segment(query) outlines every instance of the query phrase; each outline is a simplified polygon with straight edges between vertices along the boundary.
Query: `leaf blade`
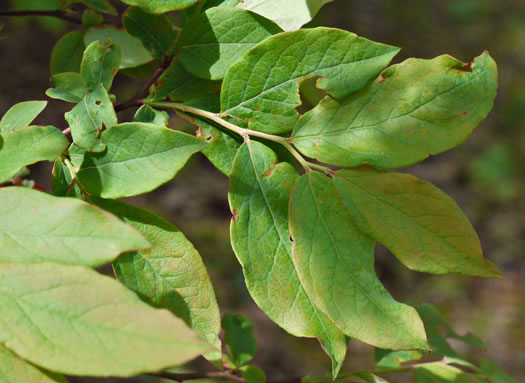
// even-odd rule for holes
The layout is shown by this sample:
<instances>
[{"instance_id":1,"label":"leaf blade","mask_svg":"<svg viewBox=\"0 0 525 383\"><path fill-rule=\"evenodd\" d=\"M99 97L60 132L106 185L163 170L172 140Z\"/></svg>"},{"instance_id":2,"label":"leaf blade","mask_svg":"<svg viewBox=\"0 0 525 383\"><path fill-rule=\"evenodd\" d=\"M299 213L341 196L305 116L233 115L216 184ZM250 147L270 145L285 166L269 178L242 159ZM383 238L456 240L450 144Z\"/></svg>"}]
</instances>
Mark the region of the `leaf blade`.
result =
<instances>
[{"instance_id":1,"label":"leaf blade","mask_svg":"<svg viewBox=\"0 0 525 383\"><path fill-rule=\"evenodd\" d=\"M46 372L28 363L14 354L3 346L0 346L0 376L4 383L17 383L21 382L44 383L67 383L66 378L57 374Z\"/></svg>"},{"instance_id":2,"label":"leaf blade","mask_svg":"<svg viewBox=\"0 0 525 383\"><path fill-rule=\"evenodd\" d=\"M0 121L0 132L5 133L28 126L43 110L47 106L47 101L26 101L24 102L18 103L13 106L5 113Z\"/></svg>"}]
</instances>

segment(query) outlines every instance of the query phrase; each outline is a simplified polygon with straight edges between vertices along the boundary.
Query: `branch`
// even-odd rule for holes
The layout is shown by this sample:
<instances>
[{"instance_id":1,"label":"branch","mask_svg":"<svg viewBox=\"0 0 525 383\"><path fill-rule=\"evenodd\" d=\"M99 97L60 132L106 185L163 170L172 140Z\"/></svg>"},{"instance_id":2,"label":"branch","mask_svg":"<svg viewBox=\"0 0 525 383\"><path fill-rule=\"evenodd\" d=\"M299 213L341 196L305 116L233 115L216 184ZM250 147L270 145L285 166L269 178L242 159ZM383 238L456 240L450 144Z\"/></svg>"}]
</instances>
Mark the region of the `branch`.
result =
<instances>
[{"instance_id":1,"label":"branch","mask_svg":"<svg viewBox=\"0 0 525 383\"><path fill-rule=\"evenodd\" d=\"M161 66L159 66L152 76L141 89L137 94L127 101L123 103L119 104L115 106L115 110L117 113L130 108L134 106L137 106L142 104L141 100L146 96L148 92L150 87L155 83L169 66L171 62L171 58L169 56L165 56L164 60Z\"/></svg>"},{"instance_id":2,"label":"branch","mask_svg":"<svg viewBox=\"0 0 525 383\"><path fill-rule=\"evenodd\" d=\"M222 372L214 372L192 373L176 373L162 372L149 374L149 375L171 380L176 381L181 383L188 380L209 379L220 379L231 380L239 382L246 383L245 379L241 377L236 375L230 371L226 371Z\"/></svg>"},{"instance_id":3,"label":"branch","mask_svg":"<svg viewBox=\"0 0 525 383\"><path fill-rule=\"evenodd\" d=\"M69 16L66 11L58 10L53 11L33 10L13 10L9 11L0 11L0 16L12 16L16 17L25 16L46 16L53 17L68 21L73 23L82 25L82 21L74 17Z\"/></svg>"}]
</instances>

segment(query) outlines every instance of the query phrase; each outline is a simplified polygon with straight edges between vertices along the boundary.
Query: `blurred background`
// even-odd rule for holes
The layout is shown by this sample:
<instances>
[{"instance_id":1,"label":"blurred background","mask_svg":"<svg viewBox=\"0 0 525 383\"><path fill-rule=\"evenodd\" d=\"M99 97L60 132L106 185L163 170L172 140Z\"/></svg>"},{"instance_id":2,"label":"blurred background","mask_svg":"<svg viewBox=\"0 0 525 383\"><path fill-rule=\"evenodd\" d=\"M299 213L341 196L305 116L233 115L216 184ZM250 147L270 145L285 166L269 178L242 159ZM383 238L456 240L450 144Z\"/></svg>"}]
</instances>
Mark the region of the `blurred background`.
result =
<instances>
[{"instance_id":1,"label":"blurred background","mask_svg":"<svg viewBox=\"0 0 525 383\"><path fill-rule=\"evenodd\" d=\"M321 25L346 29L366 38L404 48L393 62L399 62L409 57L431 58L446 53L467 62L487 49L498 63L500 86L494 110L463 145L405 170L435 184L453 197L464 210L479 234L486 257L504 270L504 279L490 280L453 275L435 276L412 272L405 268L383 247L377 249L377 273L394 297L400 301L419 303L428 302L436 305L459 333L473 332L486 341L486 349L459 348L467 357L492 359L520 382L525 382L525 25L525 2L521 0L447 0L437 1L403 0L336 0L326 6L309 26ZM231 311L249 316L254 323L259 349L254 364L264 369L271 380L307 375L322 375L328 370L329 361L315 340L292 337L271 322L253 303L244 285L241 269L229 245L229 222L231 217L227 200L228 179L201 156L195 156L185 169L171 182L151 194L128 200L151 210L178 226L196 246L208 267L222 312ZM48 62L53 45L63 33L77 27L55 19L33 18L1 18L0 45L0 116L12 105L20 101L46 99L44 92L49 86ZM352 340L344 368L350 371L374 366L373 348ZM52 101L36 122L65 129L64 113L69 109L65 103ZM143 81L127 79L118 75L114 90L120 101L125 100L138 90ZM39 9L55 0L0 0L0 9L14 8ZM33 169L32 177L49 189L51 165L45 164ZM139 377L127 380L74 378L72 382L158 382L154 377ZM184 121L173 118L171 124L178 129L192 130ZM122 122L133 118L131 112L118 115ZM197 361L192 367L206 366L204 361Z\"/></svg>"}]
</instances>

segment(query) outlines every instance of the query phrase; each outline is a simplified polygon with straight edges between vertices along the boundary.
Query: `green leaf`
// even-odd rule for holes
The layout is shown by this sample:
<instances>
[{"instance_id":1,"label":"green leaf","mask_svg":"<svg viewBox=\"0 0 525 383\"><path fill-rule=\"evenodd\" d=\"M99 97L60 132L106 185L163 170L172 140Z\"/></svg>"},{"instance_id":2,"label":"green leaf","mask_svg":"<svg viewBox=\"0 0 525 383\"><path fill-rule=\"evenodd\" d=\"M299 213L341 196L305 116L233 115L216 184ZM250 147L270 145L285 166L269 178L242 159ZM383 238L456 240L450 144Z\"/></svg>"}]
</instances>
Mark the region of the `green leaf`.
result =
<instances>
[{"instance_id":1,"label":"green leaf","mask_svg":"<svg viewBox=\"0 0 525 383\"><path fill-rule=\"evenodd\" d=\"M47 106L47 101L27 101L18 103L13 106L5 113L0 121L0 132L4 133L28 126L42 111Z\"/></svg>"},{"instance_id":2,"label":"green leaf","mask_svg":"<svg viewBox=\"0 0 525 383\"><path fill-rule=\"evenodd\" d=\"M38 383L67 383L67 379L65 377L52 373L43 371L20 358L2 346L0 346L0 377L3 383L19 383L23 382Z\"/></svg>"},{"instance_id":3,"label":"green leaf","mask_svg":"<svg viewBox=\"0 0 525 383\"><path fill-rule=\"evenodd\" d=\"M80 73L86 87L89 91L93 91L101 85L109 92L114 78L119 68L121 57L120 48L108 40L103 42L99 41L94 41L88 45L84 53L80 69Z\"/></svg>"},{"instance_id":4,"label":"green leaf","mask_svg":"<svg viewBox=\"0 0 525 383\"><path fill-rule=\"evenodd\" d=\"M0 188L0 245L3 250L0 256L0 262L29 263L54 262L69 265L81 265L95 268L112 261L122 252L149 247L149 243L138 232L108 213L77 199L68 199L56 197L29 188L19 187Z\"/></svg>"},{"instance_id":5,"label":"green leaf","mask_svg":"<svg viewBox=\"0 0 525 383\"><path fill-rule=\"evenodd\" d=\"M0 267L0 315L3 319L0 323L0 338L3 344L21 357L44 368L66 374L98 376L132 376L146 372L153 372L188 361L211 347L199 337L181 320L168 311L154 309L142 302L135 294L113 279L99 274L88 268L47 263L33 265L2 263Z\"/></svg>"},{"instance_id":6,"label":"green leaf","mask_svg":"<svg viewBox=\"0 0 525 383\"><path fill-rule=\"evenodd\" d=\"M330 178L316 172L307 172L299 181L293 192L290 204L290 230L293 241L292 255L300 279L307 293L318 308L327 314L346 335L378 347L393 349L417 349L428 350L423 324L414 308L397 302L393 299L377 278L374 268L374 242L357 228L343 203L338 197L337 192Z\"/></svg>"},{"instance_id":7,"label":"green leaf","mask_svg":"<svg viewBox=\"0 0 525 383\"><path fill-rule=\"evenodd\" d=\"M177 36L177 34L173 26L165 15L153 15L144 11L143 9L136 7L131 7L123 14L123 23L129 34L139 39L145 48L150 51L153 57L163 57L169 53Z\"/></svg>"},{"instance_id":8,"label":"green leaf","mask_svg":"<svg viewBox=\"0 0 525 383\"><path fill-rule=\"evenodd\" d=\"M245 316L231 313L226 313L222 319L222 327L224 331L224 343L231 357L231 360L235 367L239 367L250 361L256 353L256 343L253 331L253 325L249 318Z\"/></svg>"},{"instance_id":9,"label":"green leaf","mask_svg":"<svg viewBox=\"0 0 525 383\"><path fill-rule=\"evenodd\" d=\"M213 7L234 7L239 4L240 1L243 1L241 0L204 0L204 3L201 8L203 11Z\"/></svg>"},{"instance_id":10,"label":"green leaf","mask_svg":"<svg viewBox=\"0 0 525 383\"><path fill-rule=\"evenodd\" d=\"M7 181L11 178L23 167L41 161L53 161L65 151L69 145L67 138L63 135L61 131L51 126L31 126L0 134L0 183Z\"/></svg>"},{"instance_id":11,"label":"green leaf","mask_svg":"<svg viewBox=\"0 0 525 383\"><path fill-rule=\"evenodd\" d=\"M514 379L493 363L487 360L481 360L481 371L486 375L490 377L492 383L517 383L517 380Z\"/></svg>"},{"instance_id":12,"label":"green leaf","mask_svg":"<svg viewBox=\"0 0 525 383\"><path fill-rule=\"evenodd\" d=\"M457 334L436 308L429 304L424 304L422 305L414 305L422 319L424 323L429 342L432 347L432 351L437 354L456 358L458 355L448 342L447 338L452 338L460 340L465 343L473 345L477 347L484 347L483 341L470 332L463 336Z\"/></svg>"},{"instance_id":13,"label":"green leaf","mask_svg":"<svg viewBox=\"0 0 525 383\"><path fill-rule=\"evenodd\" d=\"M259 368L255 366L249 365L245 365L247 366L244 366L240 369L243 377L247 383L265 383L266 381L266 376L264 372Z\"/></svg>"},{"instance_id":14,"label":"green leaf","mask_svg":"<svg viewBox=\"0 0 525 383\"><path fill-rule=\"evenodd\" d=\"M301 119L293 134L293 144L305 155L333 165L352 167L366 163L385 168L398 168L419 162L431 155L443 152L460 144L485 117L492 107L497 87L497 73L496 64L486 52L469 64L464 64L449 56L440 56L432 60L410 59L387 69L369 86L341 101L326 99Z\"/></svg>"},{"instance_id":15,"label":"green leaf","mask_svg":"<svg viewBox=\"0 0 525 383\"><path fill-rule=\"evenodd\" d=\"M106 146L99 138L100 133L104 127L108 128L117 124L117 117L108 94L105 88L100 85L95 90L84 97L82 101L69 112L64 115L71 128L72 136L75 144L86 150L94 152L103 152Z\"/></svg>"},{"instance_id":16,"label":"green leaf","mask_svg":"<svg viewBox=\"0 0 525 383\"><path fill-rule=\"evenodd\" d=\"M98 13L90 9L87 9L83 12L82 17L82 24L84 28L88 28L95 25L99 25L103 23L104 19L104 17Z\"/></svg>"},{"instance_id":17,"label":"green leaf","mask_svg":"<svg viewBox=\"0 0 525 383\"><path fill-rule=\"evenodd\" d=\"M303 25L311 21L322 7L333 0L287 0L284 2L281 0L245 0L237 6L240 8L254 12L274 21L285 31L291 31L299 29Z\"/></svg>"},{"instance_id":18,"label":"green leaf","mask_svg":"<svg viewBox=\"0 0 525 383\"><path fill-rule=\"evenodd\" d=\"M187 8L197 3L198 0L121 0L126 4L134 6L138 6L142 8L146 11L153 14L158 14L165 13L171 11L183 9Z\"/></svg>"},{"instance_id":19,"label":"green leaf","mask_svg":"<svg viewBox=\"0 0 525 383\"><path fill-rule=\"evenodd\" d=\"M167 97L174 101L187 101L197 97L212 93L218 93L221 85L219 81L214 81L202 79L195 76L186 71L179 60L174 60L167 69L160 77L156 84L156 88L154 96L154 100L161 100Z\"/></svg>"},{"instance_id":20,"label":"green leaf","mask_svg":"<svg viewBox=\"0 0 525 383\"><path fill-rule=\"evenodd\" d=\"M137 122L149 123L165 127L168 127L169 120L169 116L167 112L163 111L159 111L154 109L148 105L144 105L138 109L134 117L134 121Z\"/></svg>"},{"instance_id":21,"label":"green leaf","mask_svg":"<svg viewBox=\"0 0 525 383\"><path fill-rule=\"evenodd\" d=\"M325 90L337 98L341 98L362 88L382 71L400 49L376 43L339 29L315 28L280 34L269 38L252 49L229 69L225 77L221 93L221 102L222 114L243 120L247 120L251 129L272 133L280 133L290 131L300 118L296 109L301 104L299 93L299 83L305 78L319 76L318 87Z\"/></svg>"},{"instance_id":22,"label":"green leaf","mask_svg":"<svg viewBox=\"0 0 525 383\"><path fill-rule=\"evenodd\" d=\"M50 71L52 75L65 72L79 72L85 46L84 43L84 31L80 30L76 30L68 33L58 40L52 51L50 61Z\"/></svg>"},{"instance_id":23,"label":"green leaf","mask_svg":"<svg viewBox=\"0 0 525 383\"><path fill-rule=\"evenodd\" d=\"M82 193L80 187L75 183L73 183L73 178L71 172L64 162L60 159L55 162L52 172L52 179L51 181L53 192L52 194L56 196L82 198Z\"/></svg>"},{"instance_id":24,"label":"green leaf","mask_svg":"<svg viewBox=\"0 0 525 383\"><path fill-rule=\"evenodd\" d=\"M145 210L118 201L96 200L96 204L118 216L143 234L152 244L152 248L124 254L114 262L114 268L117 278L129 288L134 291L146 302L156 307L168 309L186 322L191 328L219 350L221 349L221 343L218 337L221 327L219 310L212 285L209 276L200 256L193 246L177 228L161 218ZM221 352L215 352L207 356L221 365Z\"/></svg>"},{"instance_id":25,"label":"green leaf","mask_svg":"<svg viewBox=\"0 0 525 383\"><path fill-rule=\"evenodd\" d=\"M201 78L215 80L222 79L230 66L240 58L246 52L264 39L282 31L279 27L272 22L258 15L237 8L215 7L198 14L189 21L183 30L179 42L179 57L186 70Z\"/></svg>"},{"instance_id":26,"label":"green leaf","mask_svg":"<svg viewBox=\"0 0 525 383\"><path fill-rule=\"evenodd\" d=\"M109 0L81 0L81 2L85 4L88 7L96 11L112 15L118 15L118 13L115 7L111 4Z\"/></svg>"},{"instance_id":27,"label":"green leaf","mask_svg":"<svg viewBox=\"0 0 525 383\"><path fill-rule=\"evenodd\" d=\"M105 198L113 199L145 193L150 191L171 180L185 164L191 155L201 150L205 146L197 138L181 132L171 130L157 125L142 123L124 123L105 130L100 137L107 147L105 153L86 153L77 175L80 182L91 194Z\"/></svg>"},{"instance_id":28,"label":"green leaf","mask_svg":"<svg viewBox=\"0 0 525 383\"><path fill-rule=\"evenodd\" d=\"M454 272L468 275L488 277L501 277L500 273L494 265L483 258L479 239L470 223L453 199L431 184L408 174L395 173L371 168L360 168L353 170L347 169L336 172L333 179L335 187L353 220L358 226L360 230L389 248L398 259L409 268L417 271L441 274Z\"/></svg>"},{"instance_id":29,"label":"green leaf","mask_svg":"<svg viewBox=\"0 0 525 383\"><path fill-rule=\"evenodd\" d=\"M65 73L60 73L51 77L51 83L56 87L47 89L46 94L48 97L74 103L80 103L87 94L88 92L85 86L81 74L74 72L63 72Z\"/></svg>"},{"instance_id":30,"label":"green leaf","mask_svg":"<svg viewBox=\"0 0 525 383\"><path fill-rule=\"evenodd\" d=\"M362 372L357 372L352 374L351 376L356 376L358 377L367 383L389 383L388 381L372 373L364 371L360 371Z\"/></svg>"},{"instance_id":31,"label":"green leaf","mask_svg":"<svg viewBox=\"0 0 525 383\"><path fill-rule=\"evenodd\" d=\"M415 381L417 383L482 383L475 378L468 375L461 370L457 368L437 362L435 363L429 363L421 365L415 367L414 373Z\"/></svg>"},{"instance_id":32,"label":"green leaf","mask_svg":"<svg viewBox=\"0 0 525 383\"><path fill-rule=\"evenodd\" d=\"M243 145L236 156L230 180L229 200L233 216L231 227L232 246L243 268L247 288L257 304L271 319L288 332L296 336L319 338L324 348L333 361L333 372L335 377L344 359L347 348L345 338L330 319L315 306L305 288L292 261L290 235L288 228L288 205L292 188L299 177L297 172L289 163L278 163L276 155L261 143L250 141Z\"/></svg>"},{"instance_id":33,"label":"green leaf","mask_svg":"<svg viewBox=\"0 0 525 383\"><path fill-rule=\"evenodd\" d=\"M386 350L377 348L375 351L375 359L377 368L400 368L402 363L410 361L419 360L424 355L418 351L403 351L405 350L398 351Z\"/></svg>"},{"instance_id":34,"label":"green leaf","mask_svg":"<svg viewBox=\"0 0 525 383\"><path fill-rule=\"evenodd\" d=\"M84 41L86 46L97 40L103 44L108 38L116 45L120 48L121 56L120 69L136 67L147 63L153 60L153 58L147 49L145 49L140 40L132 36L122 28L104 25L106 26L101 26L93 27L87 30L84 36Z\"/></svg>"}]
</instances>

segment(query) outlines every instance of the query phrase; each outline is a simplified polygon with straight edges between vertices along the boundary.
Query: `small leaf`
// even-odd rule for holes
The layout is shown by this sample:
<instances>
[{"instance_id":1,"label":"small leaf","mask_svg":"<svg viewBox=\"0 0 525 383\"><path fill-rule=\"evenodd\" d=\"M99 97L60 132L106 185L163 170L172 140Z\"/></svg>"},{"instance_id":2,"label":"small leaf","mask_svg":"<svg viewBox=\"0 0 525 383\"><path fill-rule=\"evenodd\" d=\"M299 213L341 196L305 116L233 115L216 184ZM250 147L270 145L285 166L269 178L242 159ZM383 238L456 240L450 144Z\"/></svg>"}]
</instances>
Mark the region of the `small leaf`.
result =
<instances>
[{"instance_id":1,"label":"small leaf","mask_svg":"<svg viewBox=\"0 0 525 383\"><path fill-rule=\"evenodd\" d=\"M221 343L218 337L221 327L219 310L210 278L199 254L193 246L177 228L161 218L145 210L118 201L96 200L96 204L118 216L143 234L153 246L149 249L123 254L114 263L114 268L117 278L129 288L134 291L147 303L156 307L168 309L188 324L191 328L219 350L221 349ZM206 357L221 365L221 352L214 352Z\"/></svg>"},{"instance_id":2,"label":"small leaf","mask_svg":"<svg viewBox=\"0 0 525 383\"><path fill-rule=\"evenodd\" d=\"M138 6L142 8L146 11L153 14L159 14L168 12L187 8L197 3L198 0L161 0L163 1L155 0L121 0L126 4L134 6Z\"/></svg>"},{"instance_id":3,"label":"small leaf","mask_svg":"<svg viewBox=\"0 0 525 383\"><path fill-rule=\"evenodd\" d=\"M299 92L299 83L306 78L318 76L317 86L337 98L341 98L364 87L384 69L400 49L373 42L348 32L337 29L323 28L315 28L280 34L267 39L252 49L230 67L225 77L221 93L221 109L223 115L247 121L251 129L271 133L282 133L292 130L299 119L299 113L295 110L301 103Z\"/></svg>"},{"instance_id":4,"label":"small leaf","mask_svg":"<svg viewBox=\"0 0 525 383\"><path fill-rule=\"evenodd\" d=\"M301 119L293 133L293 143L303 154L329 164L351 167L367 164L385 168L398 168L420 162L432 154L437 154L452 148L464 141L472 131L486 116L492 108L497 88L497 67L491 57L485 52L470 64L464 64L449 56L441 56L432 60L410 59L386 69L371 85L340 101L325 99Z\"/></svg>"},{"instance_id":5,"label":"small leaf","mask_svg":"<svg viewBox=\"0 0 525 383\"><path fill-rule=\"evenodd\" d=\"M179 42L179 57L186 70L201 78L215 80L222 79L230 66L246 52L264 39L282 31L279 27L272 22L258 15L237 8L215 7L198 14L189 21L183 30Z\"/></svg>"},{"instance_id":6,"label":"small leaf","mask_svg":"<svg viewBox=\"0 0 525 383\"><path fill-rule=\"evenodd\" d=\"M222 327L224 331L224 343L231 357L231 359L235 367L240 367L250 361L256 353L256 343L253 332L253 325L249 318L245 317L246 316L231 313L227 313L223 316L222 323Z\"/></svg>"},{"instance_id":7,"label":"small leaf","mask_svg":"<svg viewBox=\"0 0 525 383\"><path fill-rule=\"evenodd\" d=\"M470 275L488 277L501 277L500 273L494 265L482 257L480 242L471 224L454 201L448 196L433 185L408 174L396 173L368 168L361 168L354 170L347 169L338 171L333 179L334 184L347 210L361 231L385 245L404 264L411 269L419 271L440 274L455 272Z\"/></svg>"},{"instance_id":8,"label":"small leaf","mask_svg":"<svg viewBox=\"0 0 525 383\"><path fill-rule=\"evenodd\" d=\"M44 371L35 366L34 366L20 358L2 346L0 346L0 377L3 383L19 383L23 382L34 383L67 383L67 379L60 375L53 373Z\"/></svg>"},{"instance_id":9,"label":"small leaf","mask_svg":"<svg viewBox=\"0 0 525 383\"><path fill-rule=\"evenodd\" d=\"M422 353L418 351L403 351L405 350L397 351L387 350L376 348L375 353L376 368L400 368L402 363L415 360L418 360L423 357Z\"/></svg>"},{"instance_id":10,"label":"small leaf","mask_svg":"<svg viewBox=\"0 0 525 383\"><path fill-rule=\"evenodd\" d=\"M413 308L395 301L377 278L374 268L374 242L360 231L353 222L343 203L338 197L334 186L329 178L317 172L307 172L299 181L293 192L290 204L290 232L294 240L292 254L295 266L306 292L317 307L329 316L346 335L377 347L393 349L415 349L428 350L423 323Z\"/></svg>"},{"instance_id":11,"label":"small leaf","mask_svg":"<svg viewBox=\"0 0 525 383\"><path fill-rule=\"evenodd\" d=\"M288 208L291 191L299 176L296 170L288 163L278 163L277 156L267 147L260 143L249 141L242 146L235 159L232 173L230 177L229 199L233 217L231 224L232 247L243 268L247 288L256 303L271 319L288 332L296 336L309 337L317 337L332 360L332 373L336 376L345 357L347 346L344 336L330 319L315 306L299 278L297 269L292 261L290 235L288 228Z\"/></svg>"},{"instance_id":12,"label":"small leaf","mask_svg":"<svg viewBox=\"0 0 525 383\"><path fill-rule=\"evenodd\" d=\"M372 373L364 371L360 371L362 372L357 372L352 374L351 376L356 376L358 377L367 383L389 383L388 381Z\"/></svg>"},{"instance_id":13,"label":"small leaf","mask_svg":"<svg viewBox=\"0 0 525 383\"><path fill-rule=\"evenodd\" d=\"M118 13L115 7L111 4L109 0L81 0L81 2L85 4L88 7L99 12L100 12L116 16Z\"/></svg>"},{"instance_id":14,"label":"small leaf","mask_svg":"<svg viewBox=\"0 0 525 383\"><path fill-rule=\"evenodd\" d=\"M105 42L95 41L89 44L84 52L83 59L81 64L80 73L85 85L88 90L93 91L102 85L109 93L114 77L119 69L121 56L120 49L118 46L107 40Z\"/></svg>"},{"instance_id":15,"label":"small leaf","mask_svg":"<svg viewBox=\"0 0 525 383\"><path fill-rule=\"evenodd\" d=\"M416 366L414 372L415 382L418 383L482 383L474 377L471 377L460 369L437 362L433 363L428 363Z\"/></svg>"},{"instance_id":16,"label":"small leaf","mask_svg":"<svg viewBox=\"0 0 525 383\"><path fill-rule=\"evenodd\" d=\"M98 267L113 260L122 252L149 247L149 243L138 232L111 215L98 208L77 199L68 199L56 197L28 188L18 187L0 188L0 246L3 250L0 256L0 262L33 263L52 262L70 265L79 265L91 267Z\"/></svg>"},{"instance_id":17,"label":"small leaf","mask_svg":"<svg viewBox=\"0 0 525 383\"><path fill-rule=\"evenodd\" d=\"M0 132L5 133L20 128L28 126L42 111L47 106L47 101L27 101L18 103L13 106L5 113L0 121Z\"/></svg>"},{"instance_id":18,"label":"small leaf","mask_svg":"<svg viewBox=\"0 0 525 383\"><path fill-rule=\"evenodd\" d=\"M481 369L482 373L490 377L492 383L517 383L517 381L506 373L500 368L493 363L487 360L481 360Z\"/></svg>"},{"instance_id":19,"label":"small leaf","mask_svg":"<svg viewBox=\"0 0 525 383\"><path fill-rule=\"evenodd\" d=\"M144 105L138 109L134 117L134 121L137 122L149 123L154 124L159 126L168 127L169 120L169 116L167 112L163 111L159 111L154 109L148 105Z\"/></svg>"},{"instance_id":20,"label":"small leaf","mask_svg":"<svg viewBox=\"0 0 525 383\"><path fill-rule=\"evenodd\" d=\"M82 17L82 24L84 28L88 28L95 25L99 25L103 23L104 19L104 17L98 13L90 9L87 9L83 12Z\"/></svg>"},{"instance_id":21,"label":"small leaf","mask_svg":"<svg viewBox=\"0 0 525 383\"><path fill-rule=\"evenodd\" d=\"M0 316L4 319L0 323L0 338L3 344L21 357L44 368L66 374L98 376L132 376L147 372L152 372L183 363L210 349L210 345L197 336L185 323L166 310L154 309L142 302L135 294L113 279L99 274L92 270L77 266L65 266L53 263L33 264L20 264L0 263Z\"/></svg>"},{"instance_id":22,"label":"small leaf","mask_svg":"<svg viewBox=\"0 0 525 383\"><path fill-rule=\"evenodd\" d=\"M240 3L240 1L245 1L243 0L204 0L204 3L201 9L203 10L203 11L213 7L234 7Z\"/></svg>"},{"instance_id":23,"label":"small leaf","mask_svg":"<svg viewBox=\"0 0 525 383\"><path fill-rule=\"evenodd\" d=\"M303 25L311 21L322 7L333 0L287 0L284 2L281 0L245 0L237 6L240 8L254 12L274 21L285 31L291 31L299 29Z\"/></svg>"},{"instance_id":24,"label":"small leaf","mask_svg":"<svg viewBox=\"0 0 525 383\"><path fill-rule=\"evenodd\" d=\"M58 40L51 53L50 66L50 71L52 75L65 72L79 72L85 46L84 43L84 31L79 30L68 33Z\"/></svg>"},{"instance_id":25,"label":"small leaf","mask_svg":"<svg viewBox=\"0 0 525 383\"><path fill-rule=\"evenodd\" d=\"M84 97L84 99L69 112L64 115L70 126L74 143L84 149L93 152L103 152L107 146L100 140L99 136L104 127L108 128L117 124L117 117L113 105L105 88L100 85L95 90Z\"/></svg>"},{"instance_id":26,"label":"small leaf","mask_svg":"<svg viewBox=\"0 0 525 383\"><path fill-rule=\"evenodd\" d=\"M153 15L137 7L129 7L123 16L123 23L129 34L139 39L145 48L150 51L153 57L162 57L169 54L177 35L173 26L165 15Z\"/></svg>"},{"instance_id":27,"label":"small leaf","mask_svg":"<svg viewBox=\"0 0 525 383\"><path fill-rule=\"evenodd\" d=\"M157 125L142 123L124 123L105 130L101 135L101 139L107 147L106 152L98 154L86 153L77 175L80 182L91 194L105 198L113 199L141 194L153 190L172 179L185 164L191 155L201 150L204 146L197 138L181 132L171 130Z\"/></svg>"},{"instance_id":28,"label":"small leaf","mask_svg":"<svg viewBox=\"0 0 525 383\"><path fill-rule=\"evenodd\" d=\"M52 178L51 182L53 191L52 195L63 197L73 197L82 199L83 198L81 190L77 183L73 183L73 179L70 171L66 165L62 160L58 159L55 163L52 172Z\"/></svg>"},{"instance_id":29,"label":"small leaf","mask_svg":"<svg viewBox=\"0 0 525 383\"><path fill-rule=\"evenodd\" d=\"M68 148L69 142L61 131L51 126L31 126L0 134L0 183L7 181L14 176L22 167L41 161L54 161Z\"/></svg>"},{"instance_id":30,"label":"small leaf","mask_svg":"<svg viewBox=\"0 0 525 383\"><path fill-rule=\"evenodd\" d=\"M155 100L162 100L168 97L174 101L187 101L205 95L212 93L218 93L220 89L220 82L202 79L195 76L186 71L179 60L174 60L167 69L161 76L157 82L154 97Z\"/></svg>"},{"instance_id":31,"label":"small leaf","mask_svg":"<svg viewBox=\"0 0 525 383\"><path fill-rule=\"evenodd\" d=\"M249 365L248 365L241 367L242 378L243 377L247 383L265 383L266 381L266 376L264 372L259 368L255 366Z\"/></svg>"},{"instance_id":32,"label":"small leaf","mask_svg":"<svg viewBox=\"0 0 525 383\"><path fill-rule=\"evenodd\" d=\"M51 82L56 88L51 88L46 91L46 95L52 98L74 103L80 103L87 94L88 92L85 86L81 74L74 72L63 72L65 73L60 73L51 77Z\"/></svg>"},{"instance_id":33,"label":"small leaf","mask_svg":"<svg viewBox=\"0 0 525 383\"><path fill-rule=\"evenodd\" d=\"M136 67L147 63L153 60L153 58L147 49L145 49L140 40L130 35L125 29L109 25L93 27L87 30L84 36L84 41L86 46L97 40L104 44L106 39L110 39L113 44L117 45L120 49L121 54L120 69Z\"/></svg>"}]
</instances>

